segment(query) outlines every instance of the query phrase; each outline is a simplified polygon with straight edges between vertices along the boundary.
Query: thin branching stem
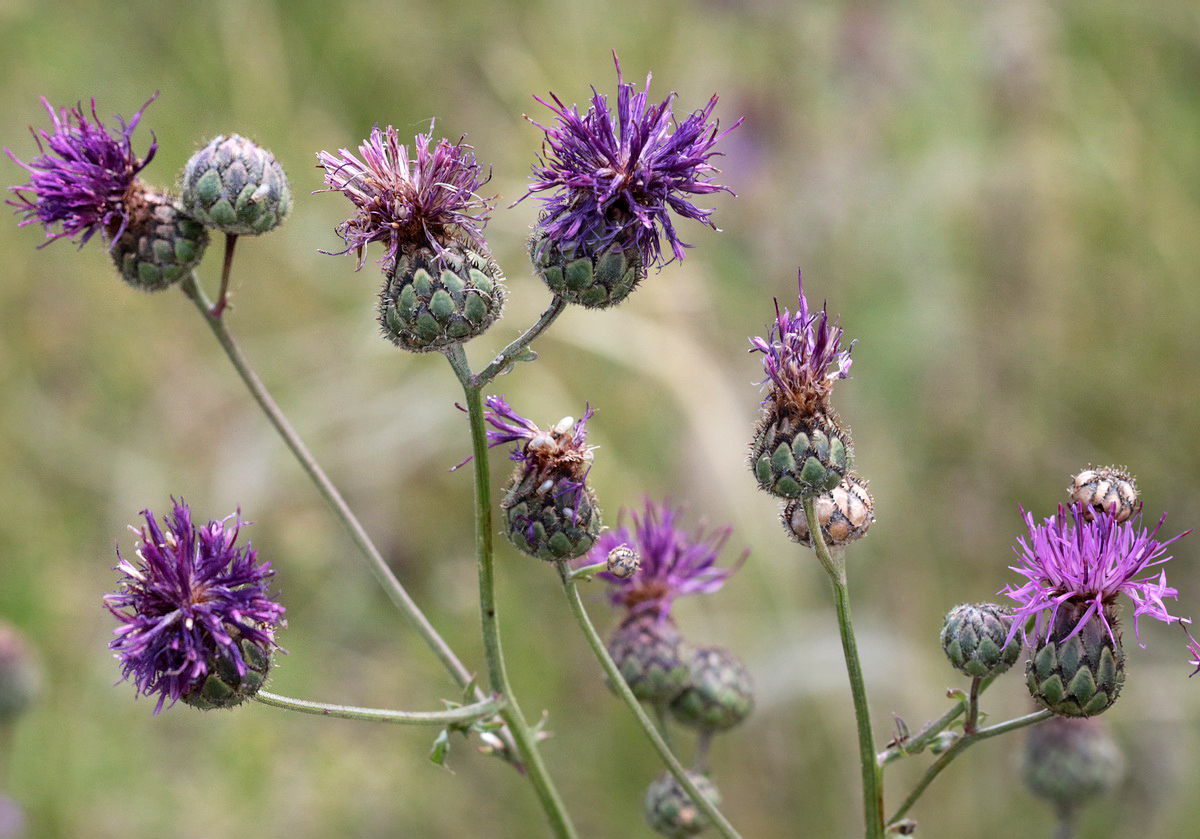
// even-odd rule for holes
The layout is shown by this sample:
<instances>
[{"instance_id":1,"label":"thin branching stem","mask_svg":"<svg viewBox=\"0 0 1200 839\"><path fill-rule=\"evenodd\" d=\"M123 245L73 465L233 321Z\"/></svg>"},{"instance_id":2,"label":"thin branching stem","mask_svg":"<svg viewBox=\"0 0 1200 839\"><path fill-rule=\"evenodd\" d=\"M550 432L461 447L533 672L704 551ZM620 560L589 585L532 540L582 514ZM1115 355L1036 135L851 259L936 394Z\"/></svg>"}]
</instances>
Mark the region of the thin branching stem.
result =
<instances>
[{"instance_id":1,"label":"thin branching stem","mask_svg":"<svg viewBox=\"0 0 1200 839\"><path fill-rule=\"evenodd\" d=\"M535 324L498 354L494 359L477 374L468 379L471 387L482 389L499 375L520 356L524 353L530 344L547 329L564 310L567 305L559 296L554 296L550 304Z\"/></svg>"},{"instance_id":2,"label":"thin branching stem","mask_svg":"<svg viewBox=\"0 0 1200 839\"><path fill-rule=\"evenodd\" d=\"M494 717L505 704L504 697L494 695L480 702L433 712L412 712L341 705L296 699L260 690L253 698L262 704L301 713L346 719L410 725L464 726L473 722Z\"/></svg>"}]
</instances>

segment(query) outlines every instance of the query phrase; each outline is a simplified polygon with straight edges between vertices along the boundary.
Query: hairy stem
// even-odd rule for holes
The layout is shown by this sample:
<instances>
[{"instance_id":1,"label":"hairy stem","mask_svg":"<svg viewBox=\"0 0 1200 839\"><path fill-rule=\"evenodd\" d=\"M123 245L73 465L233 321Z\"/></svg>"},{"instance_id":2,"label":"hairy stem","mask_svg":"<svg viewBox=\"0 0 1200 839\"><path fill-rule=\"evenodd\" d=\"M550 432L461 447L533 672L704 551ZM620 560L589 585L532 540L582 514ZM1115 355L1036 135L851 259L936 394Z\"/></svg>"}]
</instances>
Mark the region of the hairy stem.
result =
<instances>
[{"instance_id":1,"label":"hairy stem","mask_svg":"<svg viewBox=\"0 0 1200 839\"><path fill-rule=\"evenodd\" d=\"M302 713L339 718L410 725L467 725L478 720L493 718L505 705L504 697L495 695L477 703L434 712L411 712L340 705L301 700L261 691L252 698L262 704Z\"/></svg>"},{"instance_id":2,"label":"hairy stem","mask_svg":"<svg viewBox=\"0 0 1200 839\"><path fill-rule=\"evenodd\" d=\"M877 765L868 701L852 623L844 560L840 555L833 557L825 544L815 510L815 501L812 496L802 500L808 526L818 559L829 575L833 587L839 628L847 672L849 678L855 714L863 790L863 806L867 839L884 839L883 790L882 769Z\"/></svg>"},{"instance_id":3,"label":"hairy stem","mask_svg":"<svg viewBox=\"0 0 1200 839\"><path fill-rule=\"evenodd\" d=\"M567 563L557 563L569 604L595 656L601 665L610 683L633 713L644 732L675 779L723 837L727 839L740 839L740 836L721 811L702 794L687 774L685 768L671 750L664 738L628 686L587 614L579 594L575 580Z\"/></svg>"},{"instance_id":4,"label":"hairy stem","mask_svg":"<svg viewBox=\"0 0 1200 839\"><path fill-rule=\"evenodd\" d=\"M566 303L559 296L554 296L549 306L535 324L498 354L483 370L469 378L471 387L481 389L503 372L508 365L512 364L517 357L523 354L528 346L550 326L566 307Z\"/></svg>"},{"instance_id":5,"label":"hairy stem","mask_svg":"<svg viewBox=\"0 0 1200 839\"><path fill-rule=\"evenodd\" d=\"M498 608L495 593L493 526L490 472L481 388L475 385L461 344L444 352L463 388L470 425L475 483L474 512L482 631L491 690L507 698L507 705L500 713L507 724L553 831L561 839L573 839L576 834L570 818L542 760L535 737L519 707L508 679L502 647Z\"/></svg>"},{"instance_id":6,"label":"hairy stem","mask_svg":"<svg viewBox=\"0 0 1200 839\"><path fill-rule=\"evenodd\" d=\"M1023 728L1049 718L1053 714L1048 710L1041 710L1027 715L980 729L972 733L965 733L934 761L906 799L888 821L889 826L900 820L917 801L932 781L955 759L971 745L976 742Z\"/></svg>"}]
</instances>

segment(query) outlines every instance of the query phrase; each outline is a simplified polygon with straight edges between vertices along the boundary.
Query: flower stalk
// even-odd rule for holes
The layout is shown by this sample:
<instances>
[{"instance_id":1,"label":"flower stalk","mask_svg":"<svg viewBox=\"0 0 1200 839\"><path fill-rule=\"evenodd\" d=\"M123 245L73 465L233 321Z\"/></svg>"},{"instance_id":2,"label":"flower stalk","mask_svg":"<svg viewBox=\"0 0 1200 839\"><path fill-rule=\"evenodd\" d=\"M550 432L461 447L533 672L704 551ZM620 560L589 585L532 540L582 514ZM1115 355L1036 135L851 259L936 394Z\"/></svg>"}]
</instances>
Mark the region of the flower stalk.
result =
<instances>
[{"instance_id":1,"label":"flower stalk","mask_svg":"<svg viewBox=\"0 0 1200 839\"><path fill-rule=\"evenodd\" d=\"M296 699L260 690L253 698L262 704L296 712L343 719L411 725L465 726L477 721L494 717L506 704L504 696L494 695L473 704L448 708L442 711L424 712L412 712L341 705Z\"/></svg>"}]
</instances>

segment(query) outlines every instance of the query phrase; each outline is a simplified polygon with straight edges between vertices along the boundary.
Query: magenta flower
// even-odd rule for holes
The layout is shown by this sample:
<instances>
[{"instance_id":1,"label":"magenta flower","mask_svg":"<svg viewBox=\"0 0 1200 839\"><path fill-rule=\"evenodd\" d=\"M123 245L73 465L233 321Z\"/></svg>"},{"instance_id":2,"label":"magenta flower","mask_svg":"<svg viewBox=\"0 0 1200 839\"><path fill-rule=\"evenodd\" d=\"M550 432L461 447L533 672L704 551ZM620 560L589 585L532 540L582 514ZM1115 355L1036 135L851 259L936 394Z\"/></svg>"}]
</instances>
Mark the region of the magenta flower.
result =
<instances>
[{"instance_id":1,"label":"magenta flower","mask_svg":"<svg viewBox=\"0 0 1200 839\"><path fill-rule=\"evenodd\" d=\"M388 251L380 262L391 264L402 250L425 245L440 255L446 241L461 235L486 248L481 231L493 206L490 199L481 198L476 191L486 182L471 146L442 139L431 149L432 133L415 135L416 156L411 159L394 126L381 131L377 125L358 150L362 159L343 147L336 155L326 151L318 152L319 166L325 169L326 192L341 191L355 206L358 214L338 226L336 230L347 246L335 256L355 251L358 270L363 266L366 246L372 242L385 242Z\"/></svg>"},{"instance_id":2,"label":"magenta flower","mask_svg":"<svg viewBox=\"0 0 1200 839\"><path fill-rule=\"evenodd\" d=\"M130 220L126 198L139 173L154 157L158 145L153 135L146 156L140 159L133 153L131 139L145 109L157 96L156 92L127 124L121 117L115 117L119 131L115 137L97 116L95 100L91 100L90 119L80 104L73 108L56 111L45 98L41 100L53 123L53 131L31 129L41 154L27 163L21 162L9 148L4 149L10 158L29 173L30 183L9 188L18 198L7 201L22 218L18 226L41 223L48 239L42 246L57 239L79 237L80 246L87 243L98 230L109 243L119 239Z\"/></svg>"},{"instance_id":3,"label":"magenta flower","mask_svg":"<svg viewBox=\"0 0 1200 839\"><path fill-rule=\"evenodd\" d=\"M144 510L145 525L138 532L141 541L136 550L137 562L129 562L118 552L118 569L123 575L118 592L104 596L105 606L121 623L109 645L122 665L123 679L132 679L141 695L159 694L155 714L169 700L171 704L202 687L216 658L231 661L240 678L248 669L239 644L250 641L265 653L276 647L273 630L282 623L285 608L271 598L267 586L274 573L268 562L258 563L255 549L234 547L243 521L238 513L200 527L193 525L189 508L182 500L175 503L162 531L152 511Z\"/></svg>"},{"instance_id":4,"label":"magenta flower","mask_svg":"<svg viewBox=\"0 0 1200 839\"><path fill-rule=\"evenodd\" d=\"M831 324L825 307L818 313L810 312L803 290L801 273L798 277L799 291L799 306L794 314L785 308L780 310L778 300L775 301L777 317L766 338L756 337L751 339L751 352L762 352L766 377L760 384L769 384L776 400L803 407L813 407L826 403L836 380L848 378L852 361L850 357L853 341L847 349L840 349L843 331L836 322Z\"/></svg>"},{"instance_id":5,"label":"magenta flower","mask_svg":"<svg viewBox=\"0 0 1200 839\"><path fill-rule=\"evenodd\" d=\"M748 554L744 552L732 567L718 567L716 561L731 533L731 528L724 527L706 531L702 526L686 532L678 525L681 509L644 499L642 511L621 511L619 522L628 512L632 522L632 530L621 524L615 529L604 532L588 555L580 561L580 566L604 562L611 550L625 544L637 551L641 559L639 570L633 577L623 580L607 572L598 575L611 583L610 599L613 604L626 606L633 613L656 613L660 620L668 619L674 598L686 595L711 593L720 589L728 578L742 565Z\"/></svg>"},{"instance_id":6,"label":"magenta flower","mask_svg":"<svg viewBox=\"0 0 1200 839\"><path fill-rule=\"evenodd\" d=\"M1028 616L1036 616L1036 636L1052 625L1059 608L1068 601L1086 606L1070 635L1074 635L1093 617L1100 619L1113 639L1116 635L1106 615L1106 609L1114 604L1119 594L1125 593L1135 604L1133 619L1136 638L1139 618L1145 615L1169 624L1183 621L1169 612L1163 599L1177 597L1177 590L1167 585L1162 565L1172 558L1165 553L1168 546L1191 531L1186 531L1161 542L1156 538L1166 518L1165 513L1152 531L1142 527L1140 514L1119 524L1110 514L1100 514L1088 521L1080 504L1067 508L1060 505L1056 514L1037 524L1031 514L1022 510L1029 536L1018 537L1018 565L1010 567L1028 580L1019 587L1008 586L1001 592L1017 602L1009 638L1024 629Z\"/></svg>"},{"instance_id":7,"label":"magenta flower","mask_svg":"<svg viewBox=\"0 0 1200 839\"><path fill-rule=\"evenodd\" d=\"M625 83L614 51L618 80L616 115L610 110L607 98L594 89L590 108L581 116L577 105L567 106L552 92L550 102L534 97L554 113L555 123L548 126L529 120L546 134L528 191L519 201L537 192L552 191L549 196L538 196L546 205L539 227L564 250L574 250L584 243L595 252L613 243L622 251L629 246L638 250L647 266L682 259L688 245L678 238L669 211L716 229L710 218L713 210L697 208L686 196L733 191L710 180L719 171L709 163L715 144L743 121L720 133L718 121L710 119L718 98L714 95L705 107L676 122L673 114L674 92L657 105L648 104L649 75L643 92L635 93L633 83ZM663 262L661 239L665 236L673 257Z\"/></svg>"}]
</instances>

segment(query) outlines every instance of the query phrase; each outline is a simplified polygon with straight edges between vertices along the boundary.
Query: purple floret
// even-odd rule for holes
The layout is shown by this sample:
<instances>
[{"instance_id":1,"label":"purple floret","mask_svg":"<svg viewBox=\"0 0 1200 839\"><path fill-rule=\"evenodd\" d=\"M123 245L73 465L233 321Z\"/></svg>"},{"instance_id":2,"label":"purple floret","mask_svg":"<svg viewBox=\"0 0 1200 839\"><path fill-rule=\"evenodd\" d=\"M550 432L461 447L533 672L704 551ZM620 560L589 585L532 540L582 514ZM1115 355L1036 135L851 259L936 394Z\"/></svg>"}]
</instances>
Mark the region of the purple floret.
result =
<instances>
[{"instance_id":1,"label":"purple floret","mask_svg":"<svg viewBox=\"0 0 1200 839\"><path fill-rule=\"evenodd\" d=\"M156 715L168 700L172 704L204 685L212 658L230 659L241 676L248 670L239 645L244 639L267 651L275 647L274 630L283 620L284 607L272 599L267 588L274 573L268 562L258 563L255 549L234 547L243 521L238 513L198 528L192 524L190 508L180 499L164 522L165 534L149 509L142 512L146 523L138 532L141 541L136 550L137 562L129 562L118 552L118 569L123 575L118 592L104 596L106 607L121 623L109 645L122 664L123 679L132 679L141 695L159 694Z\"/></svg>"},{"instance_id":2,"label":"purple floret","mask_svg":"<svg viewBox=\"0 0 1200 839\"><path fill-rule=\"evenodd\" d=\"M42 246L57 239L79 237L80 247L99 231L110 243L119 239L129 222L126 197L138 174L154 157L158 145L153 136L146 156L139 159L132 151L131 137L146 108L157 96L156 92L127 124L120 116L115 118L120 133L114 137L97 116L95 100L91 100L90 119L80 104L73 108L56 111L45 98L40 99L54 123L52 131L30 129L41 153L28 163L21 162L7 146L4 152L30 174L30 183L9 188L18 198L7 201L22 218L18 226L40 223L45 229L47 240Z\"/></svg>"},{"instance_id":3,"label":"purple floret","mask_svg":"<svg viewBox=\"0 0 1200 839\"><path fill-rule=\"evenodd\" d=\"M751 339L751 352L762 352L766 377L760 384L772 386L772 394L786 401L805 405L826 401L836 380L848 378L852 361L850 356L853 343L846 350L840 349L843 331L836 322L831 323L824 305L819 313L810 312L804 293L801 273L798 277L799 289L798 309L794 314L775 301L777 317L766 338L756 337Z\"/></svg>"},{"instance_id":4,"label":"purple floret","mask_svg":"<svg viewBox=\"0 0 1200 839\"><path fill-rule=\"evenodd\" d=\"M416 159L411 159L394 126L381 130L377 125L358 150L361 158L343 147L336 155L324 150L318 153L319 166L325 169L326 192L341 191L355 206L358 214L336 227L347 248L333 255L355 252L358 270L363 266L366 247L371 242L384 242L388 249L381 263L391 264L404 248L426 245L441 256L447 239L459 234L484 247L482 232L492 206L491 200L482 198L476 192L487 180L469 145L440 139L431 150L432 132L415 136Z\"/></svg>"},{"instance_id":5,"label":"purple floret","mask_svg":"<svg viewBox=\"0 0 1200 839\"><path fill-rule=\"evenodd\" d=\"M1022 510L1029 536L1018 538L1018 565L1010 567L1028 580L1019 587L1008 586L1001 592L1016 602L1010 638L1025 627L1027 617L1037 616L1036 635L1053 624L1058 609L1068 601L1088 605L1070 635L1074 634L1096 616L1114 639L1116 635L1104 612L1122 592L1133 599L1135 638L1140 617L1145 615L1170 624L1183 620L1169 613L1163 598L1176 598L1178 591L1167 585L1164 571L1159 567L1171 559L1165 549L1191 530L1159 542L1157 535L1166 519L1165 513L1152 531L1141 526L1141 515L1120 523L1105 512L1087 521L1082 504L1066 508L1060 505L1056 514L1036 524L1033 515Z\"/></svg>"},{"instance_id":6,"label":"purple floret","mask_svg":"<svg viewBox=\"0 0 1200 839\"><path fill-rule=\"evenodd\" d=\"M544 431L531 421L515 412L502 396L490 396L485 398L486 407L485 420L493 428L486 432L489 448L511 442L537 441L534 445L524 444L516 446L510 455L510 459L518 462L559 457L572 453L577 453L584 458L591 448L586 445L587 423L596 412L588 406L581 418L564 427L562 423L549 430Z\"/></svg>"},{"instance_id":7,"label":"purple floret","mask_svg":"<svg viewBox=\"0 0 1200 839\"><path fill-rule=\"evenodd\" d=\"M717 119L710 120L718 98L714 95L705 107L676 122L672 110L674 92L657 105L648 105L648 92L634 93L633 83L625 83L614 51L618 80L616 115L610 110L607 98L592 88L591 108L581 116L577 105L567 106L551 92L551 102L534 97L554 113L555 123L548 126L529 120L546 134L528 191L519 201L537 192L553 191L542 197L545 213L538 227L566 251L585 243L596 252L614 243L621 249L637 248L646 265L664 265L684 257L684 248L692 247L679 239L668 211L716 229L710 218L713 210L698 208L684 196L733 191L710 180L719 171L707 161L718 154L712 147L743 120L721 133ZM663 262L662 235L667 239L673 257Z\"/></svg>"},{"instance_id":8,"label":"purple floret","mask_svg":"<svg viewBox=\"0 0 1200 839\"><path fill-rule=\"evenodd\" d=\"M633 524L632 530L622 524L601 534L595 546L578 564L586 565L604 562L613 549L626 544L640 555L639 571L633 577L623 580L607 572L598 574L611 584L610 599L613 604L626 606L632 613L656 613L660 621L669 618L673 600L682 595L706 594L718 591L747 558L745 552L732 567L718 567L715 562L733 530L727 526L706 531L702 526L686 532L677 523L682 511L665 503L661 505L645 498L641 512L622 510L618 520L623 519L628 511Z\"/></svg>"}]
</instances>

